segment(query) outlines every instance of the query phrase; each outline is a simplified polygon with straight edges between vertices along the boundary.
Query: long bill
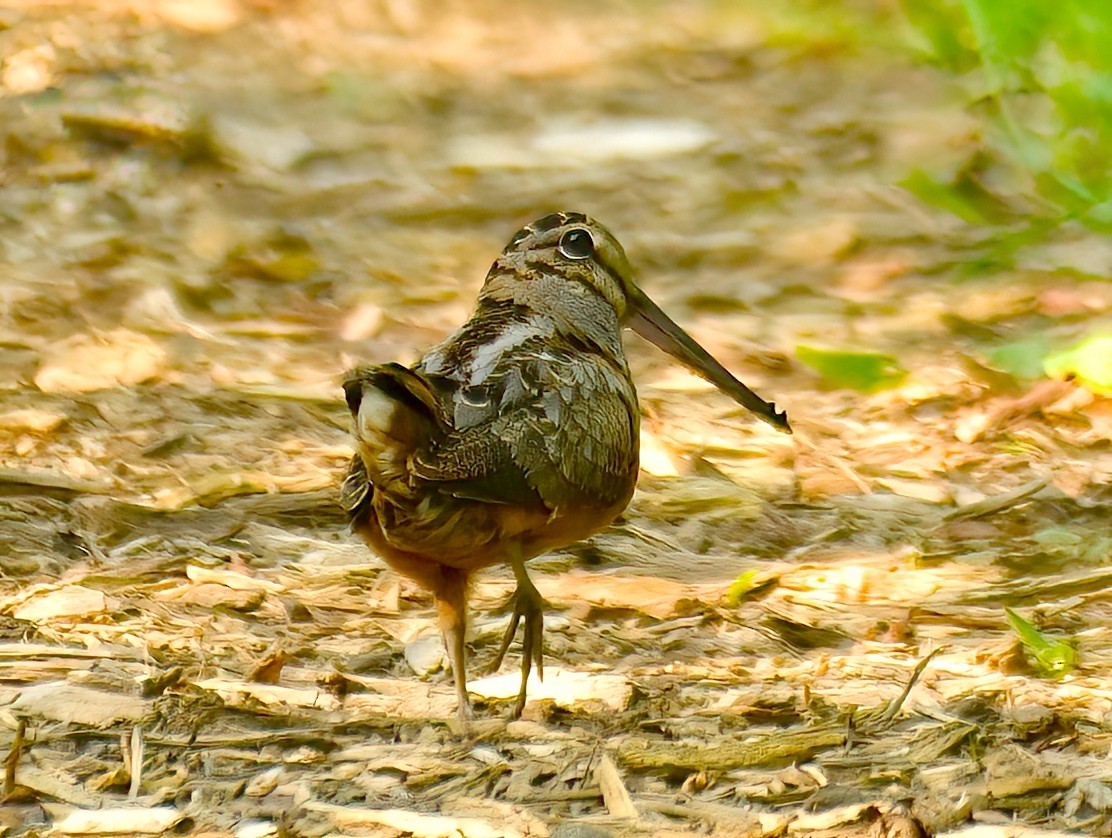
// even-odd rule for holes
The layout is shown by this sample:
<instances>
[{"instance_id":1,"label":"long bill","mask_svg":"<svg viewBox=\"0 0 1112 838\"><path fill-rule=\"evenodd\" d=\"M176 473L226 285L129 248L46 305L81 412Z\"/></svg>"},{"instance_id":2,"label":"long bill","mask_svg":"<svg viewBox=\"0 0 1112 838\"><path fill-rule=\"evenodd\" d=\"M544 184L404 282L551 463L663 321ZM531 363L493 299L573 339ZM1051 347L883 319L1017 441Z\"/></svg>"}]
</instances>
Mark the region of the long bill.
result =
<instances>
[{"instance_id":1,"label":"long bill","mask_svg":"<svg viewBox=\"0 0 1112 838\"><path fill-rule=\"evenodd\" d=\"M762 399L744 384L738 380L676 323L642 291L634 286L630 295L632 314L627 325L637 333L680 361L713 384L740 404L779 430L791 433L786 411L777 411L775 405Z\"/></svg>"}]
</instances>

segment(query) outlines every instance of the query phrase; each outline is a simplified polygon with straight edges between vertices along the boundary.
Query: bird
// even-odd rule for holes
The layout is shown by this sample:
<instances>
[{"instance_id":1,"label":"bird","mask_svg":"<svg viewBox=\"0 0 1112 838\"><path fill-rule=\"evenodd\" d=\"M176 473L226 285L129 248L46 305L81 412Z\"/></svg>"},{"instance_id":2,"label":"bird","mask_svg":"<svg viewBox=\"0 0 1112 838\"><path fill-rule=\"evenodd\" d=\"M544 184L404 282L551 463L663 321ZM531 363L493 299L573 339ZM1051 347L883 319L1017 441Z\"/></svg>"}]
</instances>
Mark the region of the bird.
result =
<instances>
[{"instance_id":1,"label":"bird","mask_svg":"<svg viewBox=\"0 0 1112 838\"><path fill-rule=\"evenodd\" d=\"M458 699L459 718L474 718L466 680L467 591L472 575L488 566L508 563L516 578L512 615L493 666L497 669L522 624L521 688L511 714L519 718L526 702L526 687L533 663L543 678L543 615L546 603L526 572L526 560L581 540L610 524L630 502L638 476L640 410L622 342L622 328L630 327L774 427L790 434L788 416L741 383L653 302L634 282L633 271L621 245L608 228L579 212L556 212L538 219L517 232L490 266L472 315L457 331L425 352L412 368L395 363L356 367L344 376L343 389L352 417L356 449L341 488L341 501L354 531L391 567L432 593Z\"/></svg>"}]
</instances>

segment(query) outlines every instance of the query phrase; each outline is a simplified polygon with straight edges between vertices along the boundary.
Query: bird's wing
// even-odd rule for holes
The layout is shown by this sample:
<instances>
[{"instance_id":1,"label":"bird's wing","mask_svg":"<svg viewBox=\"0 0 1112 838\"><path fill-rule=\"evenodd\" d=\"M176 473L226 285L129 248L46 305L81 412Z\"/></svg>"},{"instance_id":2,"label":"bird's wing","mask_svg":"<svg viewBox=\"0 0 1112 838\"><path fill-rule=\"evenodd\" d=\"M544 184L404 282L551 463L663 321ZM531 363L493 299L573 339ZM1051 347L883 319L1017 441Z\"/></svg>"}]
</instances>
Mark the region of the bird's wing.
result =
<instances>
[{"instance_id":1,"label":"bird's wing","mask_svg":"<svg viewBox=\"0 0 1112 838\"><path fill-rule=\"evenodd\" d=\"M580 353L552 353L542 358L515 361L488 378L483 393L470 388L466 396L472 410L466 427L451 430L417 452L412 462L414 474L447 495L496 503L543 507L549 510L575 505L615 503L622 496L637 465L637 408L632 388L623 376L600 359Z\"/></svg>"}]
</instances>

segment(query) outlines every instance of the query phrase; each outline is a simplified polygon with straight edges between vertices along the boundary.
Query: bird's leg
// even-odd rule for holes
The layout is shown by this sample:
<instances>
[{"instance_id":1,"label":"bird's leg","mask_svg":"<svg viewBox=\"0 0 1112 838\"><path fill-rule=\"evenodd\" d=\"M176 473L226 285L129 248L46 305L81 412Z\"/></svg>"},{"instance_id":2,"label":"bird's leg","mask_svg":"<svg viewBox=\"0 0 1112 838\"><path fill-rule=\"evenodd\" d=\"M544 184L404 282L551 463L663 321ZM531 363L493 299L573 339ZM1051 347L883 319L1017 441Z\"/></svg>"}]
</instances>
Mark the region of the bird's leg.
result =
<instances>
[{"instance_id":1,"label":"bird's leg","mask_svg":"<svg viewBox=\"0 0 1112 838\"><path fill-rule=\"evenodd\" d=\"M467 573L450 567L442 566L438 583L434 591L443 641L450 661L458 697L458 714L461 720L473 719L474 714L466 686L466 657L465 642L467 615L466 604Z\"/></svg>"},{"instance_id":2,"label":"bird's leg","mask_svg":"<svg viewBox=\"0 0 1112 838\"><path fill-rule=\"evenodd\" d=\"M516 549L510 560L518 585L514 595L514 608L510 622L495 660L494 669L498 668L516 632L519 623L524 618L524 629L521 671L521 685L513 713L514 718L519 718L525 705L528 677L533 663L536 663L538 677L543 680L543 615L546 603L528 575L524 560Z\"/></svg>"}]
</instances>

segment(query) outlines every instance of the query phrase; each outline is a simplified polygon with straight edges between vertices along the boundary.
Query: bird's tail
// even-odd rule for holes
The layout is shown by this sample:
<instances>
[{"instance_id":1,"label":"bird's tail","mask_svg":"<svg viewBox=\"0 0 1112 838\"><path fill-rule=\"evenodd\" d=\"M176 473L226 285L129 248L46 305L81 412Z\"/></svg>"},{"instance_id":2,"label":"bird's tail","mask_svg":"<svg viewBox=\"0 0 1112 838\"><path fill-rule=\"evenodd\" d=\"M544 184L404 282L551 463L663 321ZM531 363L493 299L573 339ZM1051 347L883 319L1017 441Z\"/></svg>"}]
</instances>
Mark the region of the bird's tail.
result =
<instances>
[{"instance_id":1,"label":"bird's tail","mask_svg":"<svg viewBox=\"0 0 1112 838\"><path fill-rule=\"evenodd\" d=\"M355 517L369 501L374 490L402 498L412 493L407 465L410 457L436 434L441 422L438 401L428 382L418 374L397 363L353 369L344 380L343 389L354 420L354 431L358 447L342 489L341 500L348 513Z\"/></svg>"}]
</instances>

